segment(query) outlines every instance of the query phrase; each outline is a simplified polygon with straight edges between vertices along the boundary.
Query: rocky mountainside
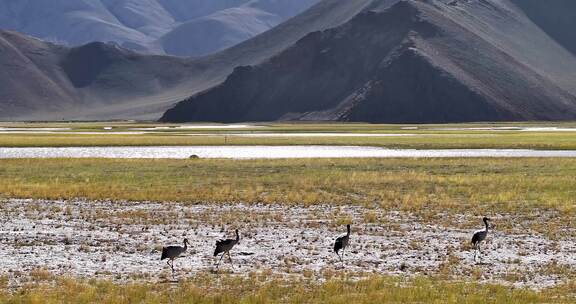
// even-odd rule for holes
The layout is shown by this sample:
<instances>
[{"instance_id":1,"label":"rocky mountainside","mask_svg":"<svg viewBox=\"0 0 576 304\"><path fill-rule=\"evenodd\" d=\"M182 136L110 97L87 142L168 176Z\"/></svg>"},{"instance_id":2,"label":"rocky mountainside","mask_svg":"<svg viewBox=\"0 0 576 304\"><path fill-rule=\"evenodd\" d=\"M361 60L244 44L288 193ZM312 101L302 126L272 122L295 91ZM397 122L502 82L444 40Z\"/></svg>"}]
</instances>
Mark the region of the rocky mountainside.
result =
<instances>
[{"instance_id":1,"label":"rocky mountainside","mask_svg":"<svg viewBox=\"0 0 576 304\"><path fill-rule=\"evenodd\" d=\"M199 58L183 58L140 54L114 44L92 43L72 48L42 41L9 31L0 31L0 120L141 119L162 119L166 121L327 120L385 122L442 122L484 120L549 120L574 119L574 97L576 93L576 36L572 35L576 2L568 0L549 0L547 6L536 0L322 0L304 12L269 30L223 51ZM178 20L213 14L245 1L222 1L222 7L215 7L217 1L153 0L162 2ZM275 14L291 14L289 7L274 12L264 5L269 2L276 8L277 0L249 1L250 8L264 8ZM5 1L13 6L26 5L34 1ZM197 5L193 15L184 6ZM55 7L69 0L55 0ZM80 0L73 3L81 6L87 4ZM87 3L108 2L113 0L98 0Z\"/></svg>"},{"instance_id":2,"label":"rocky mountainside","mask_svg":"<svg viewBox=\"0 0 576 304\"><path fill-rule=\"evenodd\" d=\"M48 120L71 119L92 119L91 114L106 120L109 113L115 113L116 117L136 117L153 112L163 111L148 102L148 96L158 96L182 82L194 73L194 69L187 60L174 57L145 56L111 45L97 42L74 48L68 48L48 43L13 32L0 32L0 103L0 119L7 120L30 119ZM97 116L101 111L104 116Z\"/></svg>"},{"instance_id":3,"label":"rocky mountainside","mask_svg":"<svg viewBox=\"0 0 576 304\"><path fill-rule=\"evenodd\" d=\"M258 64L288 47L310 32L324 29L345 23L372 0L343 1L339 0L324 0L303 13L272 29L238 45L212 55L194 59L141 55L112 44L94 43L72 48L41 41L15 32L0 30L0 120L96 120L119 119L157 119L178 101L221 83L236 66Z\"/></svg>"},{"instance_id":4,"label":"rocky mountainside","mask_svg":"<svg viewBox=\"0 0 576 304\"><path fill-rule=\"evenodd\" d=\"M317 0L133 0L0 0L0 29L14 30L45 40L69 46L78 46L92 42L114 42L122 47L145 53L187 56L198 56L208 54L231 46L264 32L313 5Z\"/></svg>"},{"instance_id":5,"label":"rocky mountainside","mask_svg":"<svg viewBox=\"0 0 576 304\"><path fill-rule=\"evenodd\" d=\"M576 1L570 0L551 0L547 1L535 0L510 0L518 7L519 7L526 16L557 42L576 55L576 41L573 28L576 28Z\"/></svg>"},{"instance_id":6,"label":"rocky mountainside","mask_svg":"<svg viewBox=\"0 0 576 304\"><path fill-rule=\"evenodd\" d=\"M223 83L195 95L165 113L162 121L217 121L224 122L290 120L332 120L388 123L397 122L440 122L526 120L559 120L576 119L576 58L572 52L576 37L565 27L573 21L573 2L561 0L544 1L549 4L544 8L539 1L509 0L375 0L362 3L354 17L340 26L312 32L264 62L237 67Z\"/></svg>"}]
</instances>

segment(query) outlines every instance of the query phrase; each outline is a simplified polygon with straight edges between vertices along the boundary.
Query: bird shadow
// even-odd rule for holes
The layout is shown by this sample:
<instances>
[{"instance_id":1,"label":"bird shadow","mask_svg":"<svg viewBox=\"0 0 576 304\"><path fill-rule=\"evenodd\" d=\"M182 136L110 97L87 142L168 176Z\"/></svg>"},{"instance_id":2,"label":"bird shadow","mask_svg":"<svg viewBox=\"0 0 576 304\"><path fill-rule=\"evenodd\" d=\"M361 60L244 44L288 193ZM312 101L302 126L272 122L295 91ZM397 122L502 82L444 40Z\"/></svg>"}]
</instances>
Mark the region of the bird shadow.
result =
<instances>
[{"instance_id":1,"label":"bird shadow","mask_svg":"<svg viewBox=\"0 0 576 304\"><path fill-rule=\"evenodd\" d=\"M157 283L164 284L178 284L179 282L179 280L175 279L167 279L160 281Z\"/></svg>"},{"instance_id":2,"label":"bird shadow","mask_svg":"<svg viewBox=\"0 0 576 304\"><path fill-rule=\"evenodd\" d=\"M234 271L230 269L222 269L212 268L210 271L210 273L215 274L219 274L217 275L224 274L234 274Z\"/></svg>"}]
</instances>

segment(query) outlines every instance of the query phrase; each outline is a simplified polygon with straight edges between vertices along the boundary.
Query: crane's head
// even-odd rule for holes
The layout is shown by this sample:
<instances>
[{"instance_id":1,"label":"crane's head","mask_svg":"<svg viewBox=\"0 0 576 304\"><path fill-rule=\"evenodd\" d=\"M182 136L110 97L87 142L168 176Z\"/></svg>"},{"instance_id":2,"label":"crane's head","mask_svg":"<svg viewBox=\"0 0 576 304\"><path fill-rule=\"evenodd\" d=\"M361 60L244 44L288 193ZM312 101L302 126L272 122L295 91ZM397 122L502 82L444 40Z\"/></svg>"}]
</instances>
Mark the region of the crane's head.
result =
<instances>
[{"instance_id":1,"label":"crane's head","mask_svg":"<svg viewBox=\"0 0 576 304\"><path fill-rule=\"evenodd\" d=\"M189 242L187 238L185 238L184 241L184 243L189 243Z\"/></svg>"},{"instance_id":2,"label":"crane's head","mask_svg":"<svg viewBox=\"0 0 576 304\"><path fill-rule=\"evenodd\" d=\"M491 219L487 217L484 217L483 220L483 221L487 222L485 221L491 221Z\"/></svg>"}]
</instances>

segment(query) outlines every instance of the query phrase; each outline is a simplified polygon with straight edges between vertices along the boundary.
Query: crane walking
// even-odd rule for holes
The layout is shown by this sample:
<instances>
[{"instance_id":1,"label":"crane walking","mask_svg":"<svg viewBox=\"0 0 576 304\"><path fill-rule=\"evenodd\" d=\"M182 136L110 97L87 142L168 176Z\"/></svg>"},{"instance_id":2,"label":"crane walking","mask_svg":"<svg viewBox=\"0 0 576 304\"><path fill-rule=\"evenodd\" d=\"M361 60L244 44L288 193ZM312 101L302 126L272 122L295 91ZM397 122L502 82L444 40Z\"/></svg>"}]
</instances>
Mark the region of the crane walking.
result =
<instances>
[{"instance_id":1,"label":"crane walking","mask_svg":"<svg viewBox=\"0 0 576 304\"><path fill-rule=\"evenodd\" d=\"M343 263L343 253L344 249L348 246L349 242L351 229L349 223L347 226L347 234L343 236L338 237L335 242L334 245L334 251L338 256L341 262ZM339 253L340 250L342 250L342 257Z\"/></svg>"},{"instance_id":2,"label":"crane walking","mask_svg":"<svg viewBox=\"0 0 576 304\"><path fill-rule=\"evenodd\" d=\"M233 268L233 263L230 254L230 250L237 244L238 244L240 239L238 230L236 229L235 231L236 237L235 239L231 239L219 240L216 243L216 247L214 252L214 256L215 258L218 254L223 253L221 257L216 266L218 270L218 268L220 263L223 257L227 254L229 258L229 260Z\"/></svg>"},{"instance_id":3,"label":"crane walking","mask_svg":"<svg viewBox=\"0 0 576 304\"><path fill-rule=\"evenodd\" d=\"M174 260L179 257L187 250L188 245L188 241L185 237L184 242L184 246L173 246L163 247L162 251L161 260L168 259L167 264L171 267L172 273L173 278L174 276Z\"/></svg>"},{"instance_id":4,"label":"crane walking","mask_svg":"<svg viewBox=\"0 0 576 304\"><path fill-rule=\"evenodd\" d=\"M490 219L484 216L483 221L485 225L485 228L480 230L476 231L473 236L471 242L473 245L475 250L474 253L474 261L476 261L477 253L479 251L481 256L483 254L482 253L480 249L480 243L485 240L488 234L489 226L488 221L489 223Z\"/></svg>"}]
</instances>

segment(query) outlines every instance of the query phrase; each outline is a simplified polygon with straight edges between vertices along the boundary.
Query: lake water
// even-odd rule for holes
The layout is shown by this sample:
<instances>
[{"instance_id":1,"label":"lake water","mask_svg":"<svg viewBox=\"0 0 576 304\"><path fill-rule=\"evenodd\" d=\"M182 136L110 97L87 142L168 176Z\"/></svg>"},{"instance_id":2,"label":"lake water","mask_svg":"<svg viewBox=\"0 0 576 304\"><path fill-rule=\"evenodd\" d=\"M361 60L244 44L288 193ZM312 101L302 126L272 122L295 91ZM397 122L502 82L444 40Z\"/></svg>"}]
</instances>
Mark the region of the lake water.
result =
<instances>
[{"instance_id":1,"label":"lake water","mask_svg":"<svg viewBox=\"0 0 576 304\"><path fill-rule=\"evenodd\" d=\"M508 127L482 127L460 128L442 128L420 129L423 130L448 131L511 131L534 132L576 132L576 128L547 127L522 127L510 126ZM409 129L407 128L401 128L407 130L418 130L418 127L413 127Z\"/></svg>"},{"instance_id":2,"label":"lake water","mask_svg":"<svg viewBox=\"0 0 576 304\"><path fill-rule=\"evenodd\" d=\"M53 147L31 148L0 148L0 159L23 158L153 158L184 159L194 155L204 158L253 159L302 158L432 158L465 157L549 157L555 158L566 157L576 157L576 151L527 150L515 149L455 149L435 150L389 149L377 147L345 146L166 146L153 146L149 147Z\"/></svg>"}]
</instances>

